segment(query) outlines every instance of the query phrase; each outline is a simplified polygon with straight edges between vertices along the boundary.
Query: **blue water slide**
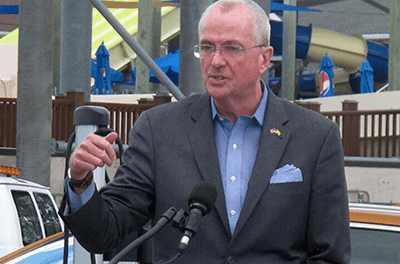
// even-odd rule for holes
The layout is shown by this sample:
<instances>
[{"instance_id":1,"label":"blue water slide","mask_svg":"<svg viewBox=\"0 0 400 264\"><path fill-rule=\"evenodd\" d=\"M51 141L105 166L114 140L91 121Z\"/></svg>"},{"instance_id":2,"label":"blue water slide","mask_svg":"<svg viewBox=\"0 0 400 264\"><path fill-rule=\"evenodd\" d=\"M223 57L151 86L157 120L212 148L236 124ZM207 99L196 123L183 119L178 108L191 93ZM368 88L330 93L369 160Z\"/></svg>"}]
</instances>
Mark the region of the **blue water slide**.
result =
<instances>
[{"instance_id":1,"label":"blue water slide","mask_svg":"<svg viewBox=\"0 0 400 264\"><path fill-rule=\"evenodd\" d=\"M389 49L388 45L366 40L362 38L367 48L366 52L360 49L355 53L365 54L363 58L367 59L373 69L374 77L374 82L380 83L384 83L388 82L388 71ZM306 59L308 55L312 41L313 34L320 34L326 31L314 28L315 30L311 27L296 25L296 58L301 59ZM283 24L282 22L275 21L271 21L271 45L274 49L274 55L282 55ZM311 87L301 87L306 84L311 85L310 76L307 75L307 80L300 80L300 90L309 90ZM360 36L348 36L346 37L359 42ZM357 72L351 74L352 79L351 82L352 87L355 82L354 76L358 76ZM349 55L354 53L354 47L350 47L349 46ZM339 48L346 54L346 46ZM312 61L319 62L315 60L315 56L310 56ZM356 63L360 62L360 68L362 60L357 60ZM321 38L321 34L315 39ZM326 47L327 49L332 49L332 47ZM330 38L326 40L330 43ZM321 47L320 43L316 44ZM331 35L326 37L331 38ZM275 83L278 80L274 79Z\"/></svg>"},{"instance_id":2,"label":"blue water slide","mask_svg":"<svg viewBox=\"0 0 400 264\"><path fill-rule=\"evenodd\" d=\"M388 71L389 51L389 47L388 45L370 41L367 41L367 45L368 49L367 59L374 71L374 81L380 83L387 83L388 81Z\"/></svg>"},{"instance_id":3,"label":"blue water slide","mask_svg":"<svg viewBox=\"0 0 400 264\"><path fill-rule=\"evenodd\" d=\"M311 39L311 35L312 31L311 27L299 26L299 24L296 28L296 58L302 59L306 59ZM281 22L271 21L271 39L270 41L271 45L274 49L274 55L282 55L282 51L283 27L283 23Z\"/></svg>"}]
</instances>

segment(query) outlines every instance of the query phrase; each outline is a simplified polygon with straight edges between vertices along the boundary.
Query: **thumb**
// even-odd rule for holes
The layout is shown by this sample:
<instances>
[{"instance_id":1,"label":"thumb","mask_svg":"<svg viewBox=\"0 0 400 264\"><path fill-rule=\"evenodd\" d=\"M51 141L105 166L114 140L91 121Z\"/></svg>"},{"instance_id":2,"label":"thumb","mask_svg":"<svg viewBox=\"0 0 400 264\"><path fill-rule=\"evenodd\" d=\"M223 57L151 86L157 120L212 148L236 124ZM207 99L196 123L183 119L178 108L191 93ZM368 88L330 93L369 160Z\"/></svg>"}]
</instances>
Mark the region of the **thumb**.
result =
<instances>
[{"instance_id":1,"label":"thumb","mask_svg":"<svg viewBox=\"0 0 400 264\"><path fill-rule=\"evenodd\" d=\"M112 143L116 141L118 137L118 134L116 132L112 132L108 134L105 138L109 143Z\"/></svg>"}]
</instances>

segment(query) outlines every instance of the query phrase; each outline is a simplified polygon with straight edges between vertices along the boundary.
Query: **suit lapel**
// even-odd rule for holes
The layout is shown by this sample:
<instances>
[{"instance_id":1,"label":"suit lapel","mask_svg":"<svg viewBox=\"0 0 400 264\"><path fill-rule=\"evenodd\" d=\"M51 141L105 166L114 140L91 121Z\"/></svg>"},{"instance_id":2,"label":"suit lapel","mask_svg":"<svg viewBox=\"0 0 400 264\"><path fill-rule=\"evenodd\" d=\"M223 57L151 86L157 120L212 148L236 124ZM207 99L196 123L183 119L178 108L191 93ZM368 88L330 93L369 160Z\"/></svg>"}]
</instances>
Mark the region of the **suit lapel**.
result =
<instances>
[{"instance_id":1,"label":"suit lapel","mask_svg":"<svg viewBox=\"0 0 400 264\"><path fill-rule=\"evenodd\" d=\"M225 201L224 193L219 166L219 162L215 139L215 137L211 115L210 98L207 94L203 94L198 102L193 105L190 114L192 119L188 131L188 135L191 147L193 151L195 159L201 174L204 180L214 184L217 190L218 196L215 204L215 208L221 219L228 233L230 233Z\"/></svg>"},{"instance_id":2,"label":"suit lapel","mask_svg":"<svg viewBox=\"0 0 400 264\"><path fill-rule=\"evenodd\" d=\"M256 159L248 186L247 193L238 222L235 231L233 238L238 234L253 211L268 185L270 178L277 167L283 153L286 145L290 136L290 132L287 126L285 126L289 119L286 114L286 111L282 104L281 100L276 97L270 89L269 92L268 101L262 130L259 141L259 145ZM280 131L282 135L277 135L277 133L272 133L270 129L275 129Z\"/></svg>"}]
</instances>

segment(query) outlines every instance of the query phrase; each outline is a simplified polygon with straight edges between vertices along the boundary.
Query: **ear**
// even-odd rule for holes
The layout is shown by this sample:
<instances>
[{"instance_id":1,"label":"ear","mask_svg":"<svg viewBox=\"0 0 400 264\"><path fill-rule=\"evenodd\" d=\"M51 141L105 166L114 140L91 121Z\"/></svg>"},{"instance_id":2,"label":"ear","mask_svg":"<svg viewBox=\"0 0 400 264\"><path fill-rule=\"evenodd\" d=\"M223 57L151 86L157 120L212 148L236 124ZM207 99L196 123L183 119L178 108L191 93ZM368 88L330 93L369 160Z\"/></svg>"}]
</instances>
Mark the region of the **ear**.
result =
<instances>
[{"instance_id":1,"label":"ear","mask_svg":"<svg viewBox=\"0 0 400 264\"><path fill-rule=\"evenodd\" d=\"M262 52L260 58L260 64L259 73L260 75L264 73L268 68L274 52L273 47L269 46L267 47L262 47Z\"/></svg>"}]
</instances>

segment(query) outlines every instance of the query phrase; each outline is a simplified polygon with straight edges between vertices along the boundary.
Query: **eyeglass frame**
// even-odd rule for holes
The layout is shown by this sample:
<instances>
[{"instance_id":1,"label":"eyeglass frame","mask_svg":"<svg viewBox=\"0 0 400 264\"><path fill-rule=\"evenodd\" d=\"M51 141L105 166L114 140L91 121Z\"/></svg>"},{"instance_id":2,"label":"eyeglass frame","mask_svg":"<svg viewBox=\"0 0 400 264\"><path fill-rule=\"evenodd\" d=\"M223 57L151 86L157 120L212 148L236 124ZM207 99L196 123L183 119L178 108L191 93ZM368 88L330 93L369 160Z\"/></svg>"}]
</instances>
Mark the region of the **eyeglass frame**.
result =
<instances>
[{"instance_id":1,"label":"eyeglass frame","mask_svg":"<svg viewBox=\"0 0 400 264\"><path fill-rule=\"evenodd\" d=\"M193 53L195 57L200 59L201 58L201 54L200 47L203 46L207 46L211 48L213 50L211 54L204 58L209 58L213 55L215 55L218 50L222 51L225 50L226 47L232 47L236 46L239 48L238 53L238 55L242 55L244 52L245 51L256 48L265 47L267 46L264 44L258 45L248 48L244 48L238 44L227 44L218 49L213 45L209 44L196 44L193 48Z\"/></svg>"}]
</instances>

